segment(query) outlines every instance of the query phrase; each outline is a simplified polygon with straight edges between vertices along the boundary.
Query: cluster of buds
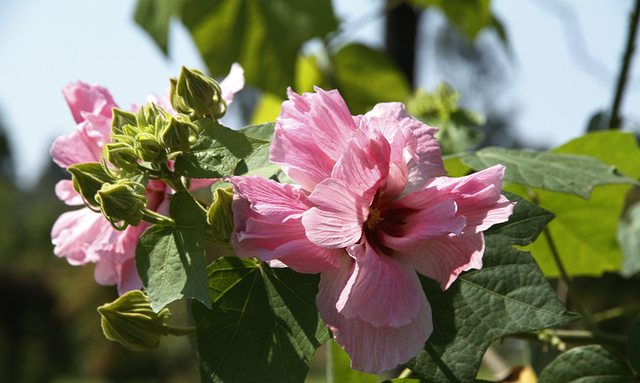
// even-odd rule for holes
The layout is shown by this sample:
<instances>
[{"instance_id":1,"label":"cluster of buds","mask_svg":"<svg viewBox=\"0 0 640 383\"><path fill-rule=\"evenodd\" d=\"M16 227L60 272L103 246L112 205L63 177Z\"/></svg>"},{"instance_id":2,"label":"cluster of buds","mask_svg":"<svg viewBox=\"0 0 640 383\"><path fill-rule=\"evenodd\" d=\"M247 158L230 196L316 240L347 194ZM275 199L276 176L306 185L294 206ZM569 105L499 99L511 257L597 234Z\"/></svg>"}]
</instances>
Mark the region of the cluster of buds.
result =
<instances>
[{"instance_id":1,"label":"cluster of buds","mask_svg":"<svg viewBox=\"0 0 640 383\"><path fill-rule=\"evenodd\" d=\"M87 206L95 211L100 211L116 230L124 230L128 225L137 226L143 220L154 223L167 217L158 217L152 212L146 209L147 199L145 195L146 185L149 179L163 179L171 185L171 181L166 178L170 173L168 162L181 153L188 151L197 141L199 136L199 127L194 122L202 118L219 119L226 113L227 104L222 98L222 92L218 83L197 70L190 70L183 67L179 79L171 79L171 103L178 114L172 115L160 106L152 103L140 107L137 114L113 108L110 142L104 144L101 163L88 163L70 166L68 169L73 176L74 189L81 194Z\"/></svg>"}]
</instances>

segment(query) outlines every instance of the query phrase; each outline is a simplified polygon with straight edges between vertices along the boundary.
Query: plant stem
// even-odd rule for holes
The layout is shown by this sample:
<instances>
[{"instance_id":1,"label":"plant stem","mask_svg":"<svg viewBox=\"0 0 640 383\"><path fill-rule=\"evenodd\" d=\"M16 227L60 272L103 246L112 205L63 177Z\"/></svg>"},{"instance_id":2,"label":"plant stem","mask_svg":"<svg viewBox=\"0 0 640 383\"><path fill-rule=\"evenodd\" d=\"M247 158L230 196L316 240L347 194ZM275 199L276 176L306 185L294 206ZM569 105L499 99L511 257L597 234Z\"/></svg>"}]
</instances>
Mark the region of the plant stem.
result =
<instances>
[{"instance_id":1,"label":"plant stem","mask_svg":"<svg viewBox=\"0 0 640 383\"><path fill-rule=\"evenodd\" d=\"M167 163L161 163L160 167L162 171L162 177L165 183L166 183L177 192L182 191L188 192L179 175L169 169Z\"/></svg>"},{"instance_id":2,"label":"plant stem","mask_svg":"<svg viewBox=\"0 0 640 383\"><path fill-rule=\"evenodd\" d=\"M629 26L629 33L627 38L627 42L619 77L617 82L616 91L610 116L609 125L609 129L619 129L621 121L619 115L619 111L627 81L631 61L635 48L635 41L640 13L640 0L636 0L634 9L631 15L631 22Z\"/></svg>"},{"instance_id":3,"label":"plant stem","mask_svg":"<svg viewBox=\"0 0 640 383\"><path fill-rule=\"evenodd\" d=\"M566 271L558 252L548 227L545 226L543 232L548 244L553 257L563 279L567 285L569 295L579 313L582 317L582 320L586 328L594 331L598 331L596 326L587 312L584 308L571 278Z\"/></svg>"},{"instance_id":4,"label":"plant stem","mask_svg":"<svg viewBox=\"0 0 640 383\"><path fill-rule=\"evenodd\" d=\"M511 338L547 343L544 337L553 336L558 338L563 342L578 345L583 345L596 343L617 346L625 346L627 341L626 337L622 335L612 334L600 332L594 332L586 330L556 330L550 329L539 332L531 332L516 334L509 336Z\"/></svg>"},{"instance_id":5,"label":"plant stem","mask_svg":"<svg viewBox=\"0 0 640 383\"><path fill-rule=\"evenodd\" d=\"M169 335L178 336L185 336L196 335L196 328L195 326L191 327L182 327L166 326L168 327Z\"/></svg>"},{"instance_id":6,"label":"plant stem","mask_svg":"<svg viewBox=\"0 0 640 383\"><path fill-rule=\"evenodd\" d=\"M597 323L608 320L631 314L637 314L640 310L640 303L636 303L628 305L617 307L593 314L592 319Z\"/></svg>"},{"instance_id":7,"label":"plant stem","mask_svg":"<svg viewBox=\"0 0 640 383\"><path fill-rule=\"evenodd\" d=\"M405 368L402 372L397 378L398 379L407 378L412 374L412 370L408 369L410 368Z\"/></svg>"}]
</instances>

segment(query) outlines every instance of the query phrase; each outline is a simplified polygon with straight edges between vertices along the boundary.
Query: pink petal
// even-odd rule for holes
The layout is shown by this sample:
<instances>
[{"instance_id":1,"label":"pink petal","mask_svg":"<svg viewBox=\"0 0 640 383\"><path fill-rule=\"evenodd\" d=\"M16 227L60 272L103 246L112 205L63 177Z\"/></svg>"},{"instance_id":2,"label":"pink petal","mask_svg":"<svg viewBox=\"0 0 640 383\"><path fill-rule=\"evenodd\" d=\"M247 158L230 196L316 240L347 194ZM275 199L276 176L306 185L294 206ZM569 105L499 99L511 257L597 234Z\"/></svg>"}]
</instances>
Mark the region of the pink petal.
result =
<instances>
[{"instance_id":1,"label":"pink petal","mask_svg":"<svg viewBox=\"0 0 640 383\"><path fill-rule=\"evenodd\" d=\"M378 226L376 233L377 237L383 245L402 253L411 253L422 247L425 241L436 237L445 236L451 233L458 235L465 227L466 221L465 217L460 216L456 216L457 207L455 202L450 199L428 207L415 214L405 217L400 214L393 217L387 217L387 223L383 220ZM388 222L391 218L405 223L403 224L392 224ZM426 193L414 192L415 193L425 194Z\"/></svg>"},{"instance_id":2,"label":"pink petal","mask_svg":"<svg viewBox=\"0 0 640 383\"><path fill-rule=\"evenodd\" d=\"M339 304L335 308L346 318L351 318L355 315L364 321L369 323L375 327L402 327L411 323L417 316L421 306L421 301L420 297L425 295L414 269L383 254L380 250L373 247L365 240L364 243L356 245L348 249L351 256L356 259L357 276L352 286L342 291ZM348 293L348 298L344 298Z\"/></svg>"},{"instance_id":3,"label":"pink petal","mask_svg":"<svg viewBox=\"0 0 640 383\"><path fill-rule=\"evenodd\" d=\"M57 138L53 144L50 153L55 163L64 168L74 164L90 162L99 162L102 148L95 139L89 137L85 128L81 127L69 135L64 135ZM88 122L84 122L83 125L88 125Z\"/></svg>"},{"instance_id":4,"label":"pink petal","mask_svg":"<svg viewBox=\"0 0 640 383\"><path fill-rule=\"evenodd\" d=\"M369 214L368 208L371 203L372 195L366 199L351 192L345 181L337 179L329 178L318 184L308 199L318 206L304 212L302 220L307 236L311 242L319 246L333 249L344 248L358 242L362 235L363 225Z\"/></svg>"},{"instance_id":5,"label":"pink petal","mask_svg":"<svg viewBox=\"0 0 640 383\"><path fill-rule=\"evenodd\" d=\"M327 323L334 334L335 339L350 356L352 368L357 370L379 375L384 371L395 368L399 364L405 363L420 352L433 330L430 306L422 290L419 296L419 313L412 322L402 327L375 327L370 323L364 321L357 316L347 319L336 310L336 304L351 275L353 260L348 257L343 257L342 267L338 270L323 272L316 301L318 309L323 320Z\"/></svg>"},{"instance_id":6,"label":"pink petal","mask_svg":"<svg viewBox=\"0 0 640 383\"><path fill-rule=\"evenodd\" d=\"M134 257L120 264L119 280L117 282L119 295L123 295L127 292L134 290L140 290L143 288L143 284L137 272Z\"/></svg>"},{"instance_id":7,"label":"pink petal","mask_svg":"<svg viewBox=\"0 0 640 383\"><path fill-rule=\"evenodd\" d=\"M223 100L225 100L227 104L231 104L233 101L234 94L242 90L245 84L244 74L244 70L238 63L234 63L231 67L229 74L219 83L222 91L222 96Z\"/></svg>"},{"instance_id":8,"label":"pink petal","mask_svg":"<svg viewBox=\"0 0 640 383\"><path fill-rule=\"evenodd\" d=\"M507 221L513 210L515 203L511 203L508 199L500 194L501 188L501 183L505 167L501 165L497 165L468 176L458 178L440 177L431 180L427 185L427 189L436 189L439 194L446 195L455 200L458 205L458 215L466 216L467 222L464 232L476 233L485 230L495 224Z\"/></svg>"},{"instance_id":9,"label":"pink petal","mask_svg":"<svg viewBox=\"0 0 640 383\"><path fill-rule=\"evenodd\" d=\"M83 205L84 203L82 196L74 190L73 186L73 182L70 180L61 180L56 184L55 188L55 192L59 199L67 204L72 206L76 205Z\"/></svg>"},{"instance_id":10,"label":"pink petal","mask_svg":"<svg viewBox=\"0 0 640 383\"><path fill-rule=\"evenodd\" d=\"M106 88L96 85L89 85L79 80L77 83L71 83L62 89L63 94L70 108L74 118L77 123L81 122L85 119L80 112L88 112L95 115L99 115L109 119L112 117L112 108L117 106L109 92Z\"/></svg>"},{"instance_id":11,"label":"pink petal","mask_svg":"<svg viewBox=\"0 0 640 383\"><path fill-rule=\"evenodd\" d=\"M307 190L312 190L316 184L329 176L335 163L339 159L352 131L356 130L356 126L344 102L337 91L325 92L318 88L315 94L305 93L301 96L288 89L289 99L282 104L282 110L277 119L270 155L270 161L281 166L284 172L292 179Z\"/></svg>"},{"instance_id":12,"label":"pink petal","mask_svg":"<svg viewBox=\"0 0 640 383\"><path fill-rule=\"evenodd\" d=\"M108 260L100 260L96 265L94 269L94 278L99 285L105 286L109 286L116 285L118 280L118 272L116 268L116 264Z\"/></svg>"},{"instance_id":13,"label":"pink petal","mask_svg":"<svg viewBox=\"0 0 640 383\"><path fill-rule=\"evenodd\" d=\"M207 188L209 187L214 183L222 180L220 179L190 179L189 182L189 190L192 191L201 188Z\"/></svg>"},{"instance_id":14,"label":"pink petal","mask_svg":"<svg viewBox=\"0 0 640 383\"><path fill-rule=\"evenodd\" d=\"M482 266L482 258L484 251L484 238L483 233L471 233L458 236L450 235L432 239L424 242L422 247L409 254L397 254L398 258L410 264L420 273L436 280L441 283L443 289L447 289L457 278L460 273L472 269L480 269Z\"/></svg>"},{"instance_id":15,"label":"pink petal","mask_svg":"<svg viewBox=\"0 0 640 383\"><path fill-rule=\"evenodd\" d=\"M113 230L108 222L99 214L93 212L87 208L64 213L57 219L53 226L51 234L52 240L54 246L54 254L59 257L65 257L71 265L83 265L89 262L96 262L101 259L99 254L95 251L94 244L95 240L107 229Z\"/></svg>"}]
</instances>

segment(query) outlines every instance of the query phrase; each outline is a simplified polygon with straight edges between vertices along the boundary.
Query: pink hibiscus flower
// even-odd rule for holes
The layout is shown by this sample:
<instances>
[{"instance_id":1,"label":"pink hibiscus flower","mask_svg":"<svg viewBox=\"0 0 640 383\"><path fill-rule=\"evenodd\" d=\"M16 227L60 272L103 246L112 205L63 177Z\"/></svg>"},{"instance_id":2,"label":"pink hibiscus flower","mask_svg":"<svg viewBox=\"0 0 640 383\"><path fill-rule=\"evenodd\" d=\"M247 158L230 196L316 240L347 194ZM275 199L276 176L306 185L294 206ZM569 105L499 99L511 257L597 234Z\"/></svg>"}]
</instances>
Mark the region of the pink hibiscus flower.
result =
<instances>
[{"instance_id":1,"label":"pink hibiscus flower","mask_svg":"<svg viewBox=\"0 0 640 383\"><path fill-rule=\"evenodd\" d=\"M496 166L463 178L441 177L445 172L438 143L433 136L437 129L426 125L411 117L400 103L379 104L367 114L353 117L337 91L326 91L316 88L317 93L298 95L289 90L289 100L284 102L276 124L270 159L300 186L283 184L257 176L229 178L236 192L233 203L235 227L231 242L239 257L258 257L274 265L284 265L303 273L322 273L316 302L320 315L333 332L336 340L350 356L352 368L374 374L379 374L409 360L421 350L433 330L430 306L415 271L441 282L443 289L448 288L462 271L481 267L484 248L483 231L494 224L506 221L513 211L513 204L500 194L504 166Z\"/></svg>"},{"instance_id":2,"label":"pink hibiscus flower","mask_svg":"<svg viewBox=\"0 0 640 383\"><path fill-rule=\"evenodd\" d=\"M101 214L97 214L86 208L63 213L54 224L51 235L55 254L59 257L65 257L71 265L84 265L88 263L96 263L94 274L96 281L102 285L117 285L120 296L131 290L143 288L135 267L135 250L139 236L151 225L143 222L137 227L129 226L125 231L116 231ZM74 164L90 162L99 162L104 144L108 142L111 129L112 108L117 106L108 90L103 87L79 82L70 84L63 89L63 93L78 125L73 133L59 137L54 143L51 149L53 160L60 166L65 168ZM173 192L163 181L150 181L146 191L148 201L147 208L168 216L169 200L166 195ZM223 97L228 104L232 101L233 95L243 88L244 84L243 70L238 64L234 64L230 73L221 83ZM70 180L62 180L56 186L56 195L68 205L83 205L82 197L74 190ZM153 94L148 97L148 102L154 102L172 114L176 114L170 104L168 90L162 99ZM210 185L214 181L208 180L195 180L190 184L193 189ZM130 111L137 112L138 106L133 104Z\"/></svg>"}]
</instances>

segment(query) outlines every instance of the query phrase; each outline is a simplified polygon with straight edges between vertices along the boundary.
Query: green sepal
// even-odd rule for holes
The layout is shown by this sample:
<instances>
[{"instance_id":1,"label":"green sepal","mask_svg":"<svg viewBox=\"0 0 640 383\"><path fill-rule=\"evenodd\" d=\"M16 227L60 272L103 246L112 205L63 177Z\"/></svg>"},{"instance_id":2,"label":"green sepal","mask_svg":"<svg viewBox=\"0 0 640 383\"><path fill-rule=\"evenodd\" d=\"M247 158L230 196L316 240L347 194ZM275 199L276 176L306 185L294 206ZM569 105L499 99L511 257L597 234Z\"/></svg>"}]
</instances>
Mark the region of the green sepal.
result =
<instances>
[{"instance_id":1,"label":"green sepal","mask_svg":"<svg viewBox=\"0 0 640 383\"><path fill-rule=\"evenodd\" d=\"M209 115L214 119L218 119L224 116L226 112L227 104L222 98L222 92L217 82L200 71L195 69L191 70L183 66L179 79L171 81L171 101L174 108L177 112L187 115L190 119L194 120Z\"/></svg>"},{"instance_id":2,"label":"green sepal","mask_svg":"<svg viewBox=\"0 0 640 383\"><path fill-rule=\"evenodd\" d=\"M127 125L136 126L137 124L136 115L130 112L124 111L117 108L112 109L113 116L112 120L111 129L112 134L119 135L123 134L123 127Z\"/></svg>"},{"instance_id":3,"label":"green sepal","mask_svg":"<svg viewBox=\"0 0 640 383\"><path fill-rule=\"evenodd\" d=\"M233 192L232 188L219 188L214 191L213 200L208 212L208 222L210 226L208 232L207 239L216 244L225 246L229 246L230 238L234 228L233 212L231 206L233 199Z\"/></svg>"},{"instance_id":4,"label":"green sepal","mask_svg":"<svg viewBox=\"0 0 640 383\"><path fill-rule=\"evenodd\" d=\"M138 157L133 147L123 142L112 142L104 145L104 156L107 161L116 167L131 173L135 171L138 167Z\"/></svg>"},{"instance_id":5,"label":"green sepal","mask_svg":"<svg viewBox=\"0 0 640 383\"><path fill-rule=\"evenodd\" d=\"M118 342L124 347L132 351L143 351L158 348L161 335L167 336L169 332L168 326L164 323L171 318L171 313L168 308L164 308L157 313L152 310L147 296L139 290L133 290L123 295L116 300L97 308L102 317L101 323L104 335L110 340Z\"/></svg>"},{"instance_id":6,"label":"green sepal","mask_svg":"<svg viewBox=\"0 0 640 383\"><path fill-rule=\"evenodd\" d=\"M100 205L95 198L97 192L101 189L104 184L109 184L116 181L103 168L100 163L95 163L73 164L66 169L71 173L73 178L72 181L74 190L82 196L86 204L88 204L94 207L99 207Z\"/></svg>"},{"instance_id":7,"label":"green sepal","mask_svg":"<svg viewBox=\"0 0 640 383\"><path fill-rule=\"evenodd\" d=\"M188 117L179 115L177 116L173 116L165 123L160 132L159 137L163 145L171 151L178 151L185 152L197 141L199 128L195 124L191 123Z\"/></svg>"},{"instance_id":8,"label":"green sepal","mask_svg":"<svg viewBox=\"0 0 640 383\"><path fill-rule=\"evenodd\" d=\"M100 209L107 220L109 220L116 229L125 229L126 225L119 227L114 226L116 222L124 221L127 225L138 226L143 217L142 209L146 208L147 198L142 194L138 194L134 188L135 183L127 180L119 182L116 184L104 184L97 194L95 198L100 205Z\"/></svg>"},{"instance_id":9,"label":"green sepal","mask_svg":"<svg viewBox=\"0 0 640 383\"><path fill-rule=\"evenodd\" d=\"M158 163L167 162L167 154L165 149L158 140L155 135L148 133L140 133L135 136L134 149L137 156L145 162Z\"/></svg>"}]
</instances>

